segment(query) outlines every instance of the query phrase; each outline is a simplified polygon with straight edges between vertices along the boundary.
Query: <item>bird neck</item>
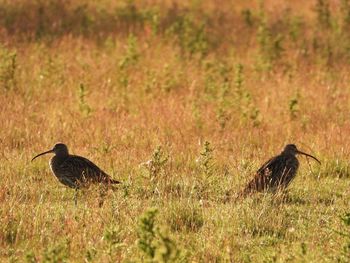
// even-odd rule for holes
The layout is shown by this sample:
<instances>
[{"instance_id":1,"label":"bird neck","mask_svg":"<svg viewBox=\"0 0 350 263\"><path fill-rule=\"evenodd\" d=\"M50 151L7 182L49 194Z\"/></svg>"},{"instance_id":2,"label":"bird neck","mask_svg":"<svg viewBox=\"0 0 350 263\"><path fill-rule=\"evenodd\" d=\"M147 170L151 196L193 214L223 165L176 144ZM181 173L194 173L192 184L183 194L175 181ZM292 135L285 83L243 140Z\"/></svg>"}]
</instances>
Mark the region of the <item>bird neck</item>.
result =
<instances>
[{"instance_id":1,"label":"bird neck","mask_svg":"<svg viewBox=\"0 0 350 263\"><path fill-rule=\"evenodd\" d=\"M295 153L288 150L286 150L282 152L281 155L292 156L294 156L295 158L296 154Z\"/></svg>"},{"instance_id":2,"label":"bird neck","mask_svg":"<svg viewBox=\"0 0 350 263\"><path fill-rule=\"evenodd\" d=\"M60 164L64 162L69 156L69 154L58 154L60 155L55 155L52 159L52 161L58 164Z\"/></svg>"}]
</instances>

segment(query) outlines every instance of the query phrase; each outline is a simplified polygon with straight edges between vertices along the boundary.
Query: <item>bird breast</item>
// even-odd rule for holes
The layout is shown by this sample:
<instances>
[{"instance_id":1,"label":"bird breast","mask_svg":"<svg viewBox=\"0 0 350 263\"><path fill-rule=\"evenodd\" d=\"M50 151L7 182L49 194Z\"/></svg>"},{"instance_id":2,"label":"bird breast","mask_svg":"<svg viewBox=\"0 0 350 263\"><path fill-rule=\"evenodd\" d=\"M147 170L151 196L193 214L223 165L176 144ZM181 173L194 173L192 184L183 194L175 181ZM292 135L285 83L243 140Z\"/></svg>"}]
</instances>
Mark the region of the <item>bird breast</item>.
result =
<instances>
[{"instance_id":1,"label":"bird breast","mask_svg":"<svg viewBox=\"0 0 350 263\"><path fill-rule=\"evenodd\" d=\"M280 179L282 184L285 184L286 186L293 180L296 175L299 166L299 162L297 158L293 155L294 156L288 156L285 161L285 166L283 170L283 172L280 176L282 177Z\"/></svg>"}]
</instances>

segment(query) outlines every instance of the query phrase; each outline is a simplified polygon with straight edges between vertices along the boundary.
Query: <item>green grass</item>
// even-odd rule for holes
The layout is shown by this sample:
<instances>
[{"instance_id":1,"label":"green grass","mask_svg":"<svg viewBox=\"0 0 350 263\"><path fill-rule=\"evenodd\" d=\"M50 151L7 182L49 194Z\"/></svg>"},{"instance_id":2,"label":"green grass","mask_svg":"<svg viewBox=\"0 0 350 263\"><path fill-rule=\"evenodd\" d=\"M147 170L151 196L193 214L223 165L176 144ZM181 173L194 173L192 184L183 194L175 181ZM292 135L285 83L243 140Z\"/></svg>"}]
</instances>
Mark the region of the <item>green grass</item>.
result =
<instances>
[{"instance_id":1,"label":"green grass","mask_svg":"<svg viewBox=\"0 0 350 263\"><path fill-rule=\"evenodd\" d=\"M348 137L350 126L349 1L334 2L325 0L290 4L277 1L222 1L220 6L213 0L172 3L168 1L101 1L95 4L88 1L0 1L0 262L350 262L349 214L350 186L349 170L350 148ZM71 153L85 156L122 183L116 190L107 192L102 207L99 185L78 192L78 205L74 206L74 191L60 184L49 170L47 155L30 162L33 156L52 147L58 140L67 144ZM321 160L322 166L301 156L298 175L284 195L257 194L240 200L226 198L240 191L263 162L280 152L287 143L295 143L301 150L311 153Z\"/></svg>"}]
</instances>

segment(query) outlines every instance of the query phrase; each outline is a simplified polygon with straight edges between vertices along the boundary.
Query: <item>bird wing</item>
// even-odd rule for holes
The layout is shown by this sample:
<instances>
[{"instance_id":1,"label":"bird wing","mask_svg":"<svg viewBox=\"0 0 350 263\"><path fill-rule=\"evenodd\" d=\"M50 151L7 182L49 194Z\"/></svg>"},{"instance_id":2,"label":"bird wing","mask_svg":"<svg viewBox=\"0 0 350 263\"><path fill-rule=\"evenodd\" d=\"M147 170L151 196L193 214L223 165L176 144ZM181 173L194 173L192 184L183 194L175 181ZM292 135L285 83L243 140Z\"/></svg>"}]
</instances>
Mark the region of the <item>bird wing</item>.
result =
<instances>
[{"instance_id":1,"label":"bird wing","mask_svg":"<svg viewBox=\"0 0 350 263\"><path fill-rule=\"evenodd\" d=\"M298 162L295 157L294 159L289 156L282 155L278 155L270 160L259 169L256 176L260 178L260 180L264 182L265 186L272 187L277 187L280 185L287 186L294 177L298 167Z\"/></svg>"},{"instance_id":2,"label":"bird wing","mask_svg":"<svg viewBox=\"0 0 350 263\"><path fill-rule=\"evenodd\" d=\"M283 155L279 155L272 158L264 164L262 166L256 173L262 176L269 177L272 175L272 171L283 171L285 168L287 164L287 158Z\"/></svg>"},{"instance_id":3,"label":"bird wing","mask_svg":"<svg viewBox=\"0 0 350 263\"><path fill-rule=\"evenodd\" d=\"M273 157L266 162L257 170L256 174L260 174L265 175L267 174L267 171L271 171L278 161L280 156L277 156Z\"/></svg>"},{"instance_id":4,"label":"bird wing","mask_svg":"<svg viewBox=\"0 0 350 263\"><path fill-rule=\"evenodd\" d=\"M285 161L283 156L280 155L273 157L263 164L257 171L254 177L247 185L243 191L243 195L249 193L253 191L261 191L265 190L274 179L273 176L273 171L276 171L280 169L285 166Z\"/></svg>"},{"instance_id":5,"label":"bird wing","mask_svg":"<svg viewBox=\"0 0 350 263\"><path fill-rule=\"evenodd\" d=\"M108 174L107 174L92 162L84 157L72 155L64 161L61 165L61 169L65 170L68 178L70 177L72 180L77 181L83 181L85 180L97 182L110 179Z\"/></svg>"}]
</instances>

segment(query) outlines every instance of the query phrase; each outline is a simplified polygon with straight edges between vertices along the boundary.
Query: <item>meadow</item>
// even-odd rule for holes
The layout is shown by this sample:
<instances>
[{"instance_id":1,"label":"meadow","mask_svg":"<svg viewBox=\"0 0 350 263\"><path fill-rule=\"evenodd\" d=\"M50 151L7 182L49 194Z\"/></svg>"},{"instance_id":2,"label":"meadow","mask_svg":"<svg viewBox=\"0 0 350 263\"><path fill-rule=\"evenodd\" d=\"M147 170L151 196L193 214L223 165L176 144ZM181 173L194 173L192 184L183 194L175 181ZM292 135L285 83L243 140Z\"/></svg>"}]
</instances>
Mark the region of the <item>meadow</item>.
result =
<instances>
[{"instance_id":1,"label":"meadow","mask_svg":"<svg viewBox=\"0 0 350 263\"><path fill-rule=\"evenodd\" d=\"M94 1L80 0L60 1L0 0L0 262L350 262L350 0L281 1L275 0L256 1L200 0ZM102 197L98 186L79 191L77 206L73 202L74 191L60 184L50 172L47 155L30 162L36 154L51 149L57 141L67 144L71 153L87 157L122 184ZM322 165L301 156L299 173L286 192L280 195L256 194L241 200L229 199L243 188L263 162L280 152L287 143L294 143L302 150L316 156Z\"/></svg>"}]
</instances>

